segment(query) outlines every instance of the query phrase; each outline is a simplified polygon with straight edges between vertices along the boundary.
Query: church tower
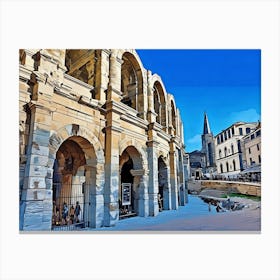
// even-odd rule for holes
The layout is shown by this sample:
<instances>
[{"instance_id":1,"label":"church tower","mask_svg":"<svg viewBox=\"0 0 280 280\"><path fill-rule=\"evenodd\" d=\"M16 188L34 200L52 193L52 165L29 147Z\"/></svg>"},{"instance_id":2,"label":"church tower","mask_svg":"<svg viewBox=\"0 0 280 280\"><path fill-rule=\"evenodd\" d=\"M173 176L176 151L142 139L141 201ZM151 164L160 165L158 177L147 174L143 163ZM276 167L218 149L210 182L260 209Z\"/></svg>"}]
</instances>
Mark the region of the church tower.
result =
<instances>
[{"instance_id":1,"label":"church tower","mask_svg":"<svg viewBox=\"0 0 280 280\"><path fill-rule=\"evenodd\" d=\"M202 138L202 152L205 153L205 168L204 172L207 173L212 173L214 172L216 168L215 155L215 140L213 135L210 129L208 118L206 113L204 113L204 120Z\"/></svg>"}]
</instances>

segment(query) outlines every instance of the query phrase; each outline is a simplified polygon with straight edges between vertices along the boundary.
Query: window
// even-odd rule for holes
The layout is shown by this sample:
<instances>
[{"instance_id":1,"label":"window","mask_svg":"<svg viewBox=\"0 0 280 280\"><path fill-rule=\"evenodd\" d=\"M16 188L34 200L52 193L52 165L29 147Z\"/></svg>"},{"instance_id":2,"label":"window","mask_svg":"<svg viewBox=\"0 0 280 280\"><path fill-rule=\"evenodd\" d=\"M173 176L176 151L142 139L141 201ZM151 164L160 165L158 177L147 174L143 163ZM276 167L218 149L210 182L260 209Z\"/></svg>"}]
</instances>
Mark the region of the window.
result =
<instances>
[{"instance_id":1,"label":"window","mask_svg":"<svg viewBox=\"0 0 280 280\"><path fill-rule=\"evenodd\" d=\"M220 144L220 139L218 135L217 140L217 144Z\"/></svg>"},{"instance_id":2,"label":"window","mask_svg":"<svg viewBox=\"0 0 280 280\"><path fill-rule=\"evenodd\" d=\"M232 127L232 134L233 136L235 132L234 131L234 127Z\"/></svg>"},{"instance_id":3,"label":"window","mask_svg":"<svg viewBox=\"0 0 280 280\"><path fill-rule=\"evenodd\" d=\"M220 149L219 152L219 158L222 158L222 154Z\"/></svg>"},{"instance_id":4,"label":"window","mask_svg":"<svg viewBox=\"0 0 280 280\"><path fill-rule=\"evenodd\" d=\"M242 135L243 135L243 131L242 128L239 128L239 134Z\"/></svg>"},{"instance_id":5,"label":"window","mask_svg":"<svg viewBox=\"0 0 280 280\"><path fill-rule=\"evenodd\" d=\"M229 171L229 166L228 162L226 162L226 167L228 173Z\"/></svg>"},{"instance_id":6,"label":"window","mask_svg":"<svg viewBox=\"0 0 280 280\"><path fill-rule=\"evenodd\" d=\"M256 137L255 136L253 133L251 136L251 140L252 140Z\"/></svg>"},{"instance_id":7,"label":"window","mask_svg":"<svg viewBox=\"0 0 280 280\"><path fill-rule=\"evenodd\" d=\"M234 154L234 147L232 143L231 148L231 153Z\"/></svg>"},{"instance_id":8,"label":"window","mask_svg":"<svg viewBox=\"0 0 280 280\"><path fill-rule=\"evenodd\" d=\"M231 134L229 129L228 132L228 138L231 138Z\"/></svg>"},{"instance_id":9,"label":"window","mask_svg":"<svg viewBox=\"0 0 280 280\"><path fill-rule=\"evenodd\" d=\"M261 130L260 130L256 132L256 137L259 137L261 134Z\"/></svg>"},{"instance_id":10,"label":"window","mask_svg":"<svg viewBox=\"0 0 280 280\"><path fill-rule=\"evenodd\" d=\"M225 140L227 140L227 134L225 130L224 135Z\"/></svg>"},{"instance_id":11,"label":"window","mask_svg":"<svg viewBox=\"0 0 280 280\"><path fill-rule=\"evenodd\" d=\"M225 158L227 155L227 148L225 146L224 151Z\"/></svg>"},{"instance_id":12,"label":"window","mask_svg":"<svg viewBox=\"0 0 280 280\"><path fill-rule=\"evenodd\" d=\"M242 152L241 149L241 143L239 139L237 143L238 147L238 152L241 153Z\"/></svg>"},{"instance_id":13,"label":"window","mask_svg":"<svg viewBox=\"0 0 280 280\"><path fill-rule=\"evenodd\" d=\"M259 152L260 149L259 144L257 144L257 149Z\"/></svg>"},{"instance_id":14,"label":"window","mask_svg":"<svg viewBox=\"0 0 280 280\"><path fill-rule=\"evenodd\" d=\"M261 156L259 154L258 159L259 163L261 163Z\"/></svg>"},{"instance_id":15,"label":"window","mask_svg":"<svg viewBox=\"0 0 280 280\"><path fill-rule=\"evenodd\" d=\"M251 149L249 147L248 152L249 150L249 154L251 154Z\"/></svg>"},{"instance_id":16,"label":"window","mask_svg":"<svg viewBox=\"0 0 280 280\"><path fill-rule=\"evenodd\" d=\"M236 164L234 159L233 162L233 170L236 171Z\"/></svg>"},{"instance_id":17,"label":"window","mask_svg":"<svg viewBox=\"0 0 280 280\"><path fill-rule=\"evenodd\" d=\"M219 135L221 136L221 141L223 144L224 139L223 138L223 134Z\"/></svg>"},{"instance_id":18,"label":"window","mask_svg":"<svg viewBox=\"0 0 280 280\"><path fill-rule=\"evenodd\" d=\"M220 166L221 173L223 173L223 165L221 163Z\"/></svg>"},{"instance_id":19,"label":"window","mask_svg":"<svg viewBox=\"0 0 280 280\"><path fill-rule=\"evenodd\" d=\"M251 157L250 160L250 165L252 165L253 161Z\"/></svg>"},{"instance_id":20,"label":"window","mask_svg":"<svg viewBox=\"0 0 280 280\"><path fill-rule=\"evenodd\" d=\"M246 134L249 134L250 132L250 128L248 127L246 127Z\"/></svg>"}]
</instances>

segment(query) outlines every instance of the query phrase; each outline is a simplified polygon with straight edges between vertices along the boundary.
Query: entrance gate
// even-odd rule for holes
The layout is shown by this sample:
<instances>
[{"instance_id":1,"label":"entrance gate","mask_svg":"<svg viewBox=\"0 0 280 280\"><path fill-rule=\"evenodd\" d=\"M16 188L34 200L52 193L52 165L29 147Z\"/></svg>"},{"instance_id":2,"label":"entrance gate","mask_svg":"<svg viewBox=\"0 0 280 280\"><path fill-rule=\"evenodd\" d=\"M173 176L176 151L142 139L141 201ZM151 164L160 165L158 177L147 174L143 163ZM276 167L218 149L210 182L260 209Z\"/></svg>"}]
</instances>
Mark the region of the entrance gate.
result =
<instances>
[{"instance_id":1,"label":"entrance gate","mask_svg":"<svg viewBox=\"0 0 280 280\"><path fill-rule=\"evenodd\" d=\"M52 230L57 231L82 230L81 229L89 226L89 210L90 204L89 195L87 194L88 186L84 184L67 184L55 183L53 186L53 207L52 226Z\"/></svg>"}]
</instances>

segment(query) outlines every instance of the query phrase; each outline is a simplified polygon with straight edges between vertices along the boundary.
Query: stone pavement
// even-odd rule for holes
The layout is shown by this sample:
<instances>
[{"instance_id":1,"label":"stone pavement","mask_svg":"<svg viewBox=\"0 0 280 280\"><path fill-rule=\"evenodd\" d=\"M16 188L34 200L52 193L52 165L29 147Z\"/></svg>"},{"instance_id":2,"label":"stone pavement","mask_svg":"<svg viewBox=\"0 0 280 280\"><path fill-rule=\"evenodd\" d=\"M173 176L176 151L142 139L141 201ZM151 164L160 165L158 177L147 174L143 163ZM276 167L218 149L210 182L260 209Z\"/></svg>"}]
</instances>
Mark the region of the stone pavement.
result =
<instances>
[{"instance_id":1,"label":"stone pavement","mask_svg":"<svg viewBox=\"0 0 280 280\"><path fill-rule=\"evenodd\" d=\"M113 227L108 227L97 229L84 229L90 231L106 233L106 232L119 231L123 232L130 231L145 232L149 233L154 232L158 233L163 232L178 232L182 233L190 231L219 231L226 232L224 231L235 232L240 231L259 232L261 229L261 212L260 207L256 207L256 204L251 204L247 209L231 212L217 213L213 205L211 209L209 213L208 205L199 198L195 196L189 195L189 203L185 206L181 206L177 211L173 210L160 212L158 216L145 218L139 217L135 217L119 221L117 225Z\"/></svg>"}]
</instances>

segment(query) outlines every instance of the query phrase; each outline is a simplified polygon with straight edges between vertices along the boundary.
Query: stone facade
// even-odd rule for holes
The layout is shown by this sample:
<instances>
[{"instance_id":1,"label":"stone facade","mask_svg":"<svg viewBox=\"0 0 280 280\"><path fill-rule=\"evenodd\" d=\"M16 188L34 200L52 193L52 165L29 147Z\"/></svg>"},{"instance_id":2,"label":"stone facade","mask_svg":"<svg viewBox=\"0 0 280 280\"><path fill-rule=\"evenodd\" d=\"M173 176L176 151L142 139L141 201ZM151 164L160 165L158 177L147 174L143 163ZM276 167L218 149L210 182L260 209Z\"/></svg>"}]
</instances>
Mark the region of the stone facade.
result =
<instances>
[{"instance_id":1,"label":"stone facade","mask_svg":"<svg viewBox=\"0 0 280 280\"><path fill-rule=\"evenodd\" d=\"M259 123L255 130L254 130L250 133L244 137L243 142L244 140L244 144L246 163L246 168L248 168L257 165L261 165L261 123Z\"/></svg>"},{"instance_id":2,"label":"stone facade","mask_svg":"<svg viewBox=\"0 0 280 280\"><path fill-rule=\"evenodd\" d=\"M56 222L56 216L64 213L64 201L70 209L78 201L81 205L81 214L74 219L86 221L88 227L114 226L118 221L122 212L129 211L140 216L156 216L159 211L158 194L161 194L164 210L175 209L186 203L185 169L183 161L184 151L182 121L173 95L167 92L163 82L159 76L144 68L135 50L128 49L76 50L25 49L19 51L19 118L20 172L20 230L51 230ZM125 183L130 187L130 206L122 206ZM68 221L65 217L64 225L72 221L69 213Z\"/></svg>"},{"instance_id":3,"label":"stone facade","mask_svg":"<svg viewBox=\"0 0 280 280\"><path fill-rule=\"evenodd\" d=\"M256 127L258 123L251 123L237 122L232 125L215 136L216 156L217 173L226 176L234 176L244 170L246 166L246 162L244 144L244 137L252 132Z\"/></svg>"}]
</instances>

